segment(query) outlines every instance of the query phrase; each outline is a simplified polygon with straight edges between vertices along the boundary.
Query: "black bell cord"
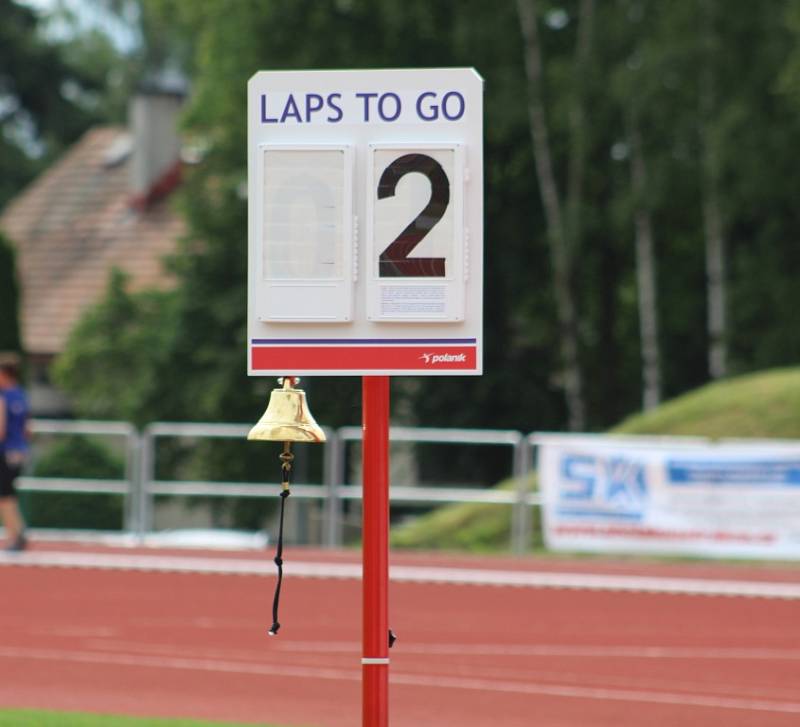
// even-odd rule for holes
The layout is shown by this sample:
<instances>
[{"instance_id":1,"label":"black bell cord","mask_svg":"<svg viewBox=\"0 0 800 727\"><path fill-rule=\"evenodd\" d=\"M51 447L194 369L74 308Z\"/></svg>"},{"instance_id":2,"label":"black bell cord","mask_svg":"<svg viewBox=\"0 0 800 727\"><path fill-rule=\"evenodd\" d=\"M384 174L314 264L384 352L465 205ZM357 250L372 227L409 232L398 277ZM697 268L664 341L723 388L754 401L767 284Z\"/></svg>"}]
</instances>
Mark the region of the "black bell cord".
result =
<instances>
[{"instance_id":1,"label":"black bell cord","mask_svg":"<svg viewBox=\"0 0 800 727\"><path fill-rule=\"evenodd\" d=\"M284 451L280 454L282 479L281 503L279 521L279 528L276 552L274 560L278 570L278 576L273 600L272 613L273 622L268 634L272 636L276 635L281 627L278 618L279 605L283 575L283 539L285 506L286 500L290 494L289 486L292 463L294 456L290 451L291 442L284 442Z\"/></svg>"}]
</instances>

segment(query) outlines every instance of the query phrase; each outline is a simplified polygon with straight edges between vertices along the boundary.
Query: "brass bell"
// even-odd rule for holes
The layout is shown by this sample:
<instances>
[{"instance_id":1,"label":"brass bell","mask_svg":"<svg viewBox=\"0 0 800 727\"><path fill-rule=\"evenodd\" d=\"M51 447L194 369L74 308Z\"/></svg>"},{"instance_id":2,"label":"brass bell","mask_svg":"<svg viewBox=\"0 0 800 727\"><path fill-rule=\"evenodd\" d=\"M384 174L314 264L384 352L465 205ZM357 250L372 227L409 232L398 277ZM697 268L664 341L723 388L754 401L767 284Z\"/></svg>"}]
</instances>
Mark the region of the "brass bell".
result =
<instances>
[{"instance_id":1,"label":"brass bell","mask_svg":"<svg viewBox=\"0 0 800 727\"><path fill-rule=\"evenodd\" d=\"M282 388L272 390L267 408L259 421L250 431L247 440L294 442L326 442L326 436L309 411L304 390L293 388L294 377L284 377L281 381Z\"/></svg>"},{"instance_id":2,"label":"brass bell","mask_svg":"<svg viewBox=\"0 0 800 727\"><path fill-rule=\"evenodd\" d=\"M289 484L294 455L291 451L291 442L326 442L325 434L315 421L308 408L305 395L302 390L294 388L296 377L285 377L279 380L283 388L272 390L267 408L259 421L249 432L247 440L276 441L283 441L283 450L280 456L282 480L280 493L281 501L276 555L274 561L278 569L278 575L273 602L273 622L268 634L272 636L276 635L281 626L278 620L278 611L283 575L283 539L285 503L290 493Z\"/></svg>"}]
</instances>

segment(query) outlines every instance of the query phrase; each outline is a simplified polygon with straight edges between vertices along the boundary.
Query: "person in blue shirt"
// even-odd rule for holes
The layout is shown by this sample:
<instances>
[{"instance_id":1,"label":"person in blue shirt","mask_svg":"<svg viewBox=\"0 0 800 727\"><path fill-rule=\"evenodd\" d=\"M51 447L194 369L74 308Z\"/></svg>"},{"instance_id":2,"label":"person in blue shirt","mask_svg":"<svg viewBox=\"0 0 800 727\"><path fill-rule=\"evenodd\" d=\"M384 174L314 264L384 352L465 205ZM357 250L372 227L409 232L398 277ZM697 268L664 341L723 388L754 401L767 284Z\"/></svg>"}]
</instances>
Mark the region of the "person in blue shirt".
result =
<instances>
[{"instance_id":1,"label":"person in blue shirt","mask_svg":"<svg viewBox=\"0 0 800 727\"><path fill-rule=\"evenodd\" d=\"M29 450L29 436L28 423L29 411L27 397L24 390L20 385L20 358L16 353L0 353L0 516L8 538L7 551L23 551L27 544L23 519L19 508L17 494L14 484L27 458Z\"/></svg>"}]
</instances>

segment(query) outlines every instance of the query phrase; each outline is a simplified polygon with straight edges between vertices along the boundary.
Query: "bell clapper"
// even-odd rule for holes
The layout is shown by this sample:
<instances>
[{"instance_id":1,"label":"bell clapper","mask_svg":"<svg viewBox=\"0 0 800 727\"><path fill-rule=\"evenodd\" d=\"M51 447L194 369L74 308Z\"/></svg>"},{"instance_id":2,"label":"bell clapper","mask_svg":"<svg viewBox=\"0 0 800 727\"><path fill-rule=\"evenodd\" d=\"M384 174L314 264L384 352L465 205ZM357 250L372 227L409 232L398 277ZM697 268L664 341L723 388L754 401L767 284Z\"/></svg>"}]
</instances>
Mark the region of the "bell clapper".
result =
<instances>
[{"instance_id":1,"label":"bell clapper","mask_svg":"<svg viewBox=\"0 0 800 727\"><path fill-rule=\"evenodd\" d=\"M288 491L289 487L289 477L291 472L294 455L291 451L291 441L285 441L283 450L279 457L281 461L282 479L282 487L283 491Z\"/></svg>"}]
</instances>

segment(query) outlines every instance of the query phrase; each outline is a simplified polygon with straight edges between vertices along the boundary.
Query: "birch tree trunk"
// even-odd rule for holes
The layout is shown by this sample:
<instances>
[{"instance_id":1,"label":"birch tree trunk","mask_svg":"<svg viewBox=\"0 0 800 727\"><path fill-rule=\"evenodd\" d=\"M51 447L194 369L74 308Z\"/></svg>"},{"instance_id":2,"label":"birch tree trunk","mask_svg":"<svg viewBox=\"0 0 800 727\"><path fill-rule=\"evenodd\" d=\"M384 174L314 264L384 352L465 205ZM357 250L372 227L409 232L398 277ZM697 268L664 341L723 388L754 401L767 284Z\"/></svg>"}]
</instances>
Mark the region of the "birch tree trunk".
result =
<instances>
[{"instance_id":1,"label":"birch tree trunk","mask_svg":"<svg viewBox=\"0 0 800 727\"><path fill-rule=\"evenodd\" d=\"M716 93L713 63L716 38L713 20L713 6L708 0L701 0L701 9L704 20L703 47L704 65L700 81L700 95L699 102L701 123L703 219L705 243L707 290L707 329L709 344L708 357L709 373L712 379L724 377L727 373L726 258L726 249L719 193L719 163L716 143L713 134L714 112L716 104Z\"/></svg>"},{"instance_id":2,"label":"birch tree trunk","mask_svg":"<svg viewBox=\"0 0 800 727\"><path fill-rule=\"evenodd\" d=\"M706 244L707 305L708 311L707 324L708 328L709 348L708 356L710 376L714 379L721 378L727 375L726 275L725 270L726 246L723 231L718 192L715 183L711 179L705 181L703 207L704 229Z\"/></svg>"},{"instance_id":3,"label":"birch tree trunk","mask_svg":"<svg viewBox=\"0 0 800 727\"><path fill-rule=\"evenodd\" d=\"M569 112L570 145L568 165L567 212L567 242L571 256L577 255L582 234L581 215L582 211L586 157L586 141L585 106L586 84L592 47L594 19L594 0L581 0L579 8L577 41L575 51L573 92Z\"/></svg>"},{"instance_id":4,"label":"birch tree trunk","mask_svg":"<svg viewBox=\"0 0 800 727\"><path fill-rule=\"evenodd\" d=\"M648 410L654 408L661 402L662 392L661 362L658 339L659 329L657 302L656 269L652 218L647 200L647 183L646 166L638 124L635 118L630 118L628 134L631 152L631 179L635 205L634 218L635 232L636 268L640 337L640 347L642 363L643 409Z\"/></svg>"},{"instance_id":5,"label":"birch tree trunk","mask_svg":"<svg viewBox=\"0 0 800 727\"><path fill-rule=\"evenodd\" d=\"M586 418L584 386L579 359L578 321L573 286L574 251L578 242L577 232L571 236L565 221L553 167L543 95L542 54L538 30L536 0L516 0L524 44L524 61L527 83L528 116L538 182L545 216L553 275L553 281L557 312L564 387L568 413L568 426L571 431L586 429ZM581 106L575 106L571 115L573 142L570 164L569 201L571 227L577 228L580 211L583 169L585 153L580 145L583 141L583 115ZM577 57L582 60L588 52L591 35L588 31L579 35ZM581 13L591 15L594 0L582 0Z\"/></svg>"}]
</instances>

